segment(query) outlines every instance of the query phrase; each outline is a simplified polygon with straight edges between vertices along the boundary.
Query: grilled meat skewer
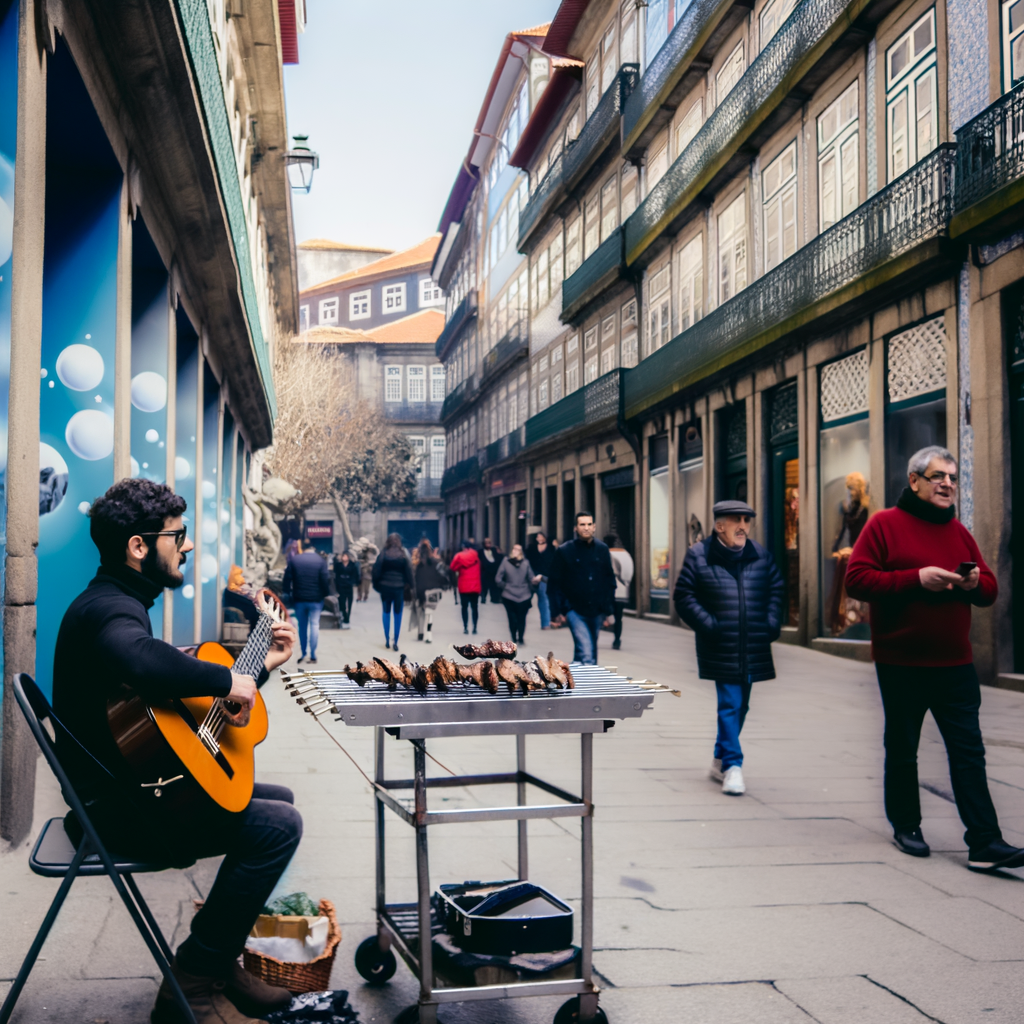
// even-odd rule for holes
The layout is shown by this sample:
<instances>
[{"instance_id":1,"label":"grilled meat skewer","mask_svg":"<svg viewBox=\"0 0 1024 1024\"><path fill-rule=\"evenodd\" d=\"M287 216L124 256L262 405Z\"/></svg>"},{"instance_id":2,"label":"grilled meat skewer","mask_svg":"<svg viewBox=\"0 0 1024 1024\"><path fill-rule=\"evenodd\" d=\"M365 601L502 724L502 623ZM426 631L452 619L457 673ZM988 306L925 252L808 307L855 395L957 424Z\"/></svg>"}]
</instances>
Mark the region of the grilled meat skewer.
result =
<instances>
[{"instance_id":1,"label":"grilled meat skewer","mask_svg":"<svg viewBox=\"0 0 1024 1024\"><path fill-rule=\"evenodd\" d=\"M523 670L520 664L510 659L499 659L496 664L496 671L499 678L507 684L510 694L514 694L519 688L525 693L531 689L530 678Z\"/></svg>"},{"instance_id":2,"label":"grilled meat skewer","mask_svg":"<svg viewBox=\"0 0 1024 1024\"><path fill-rule=\"evenodd\" d=\"M451 684L461 681L458 664L443 656L439 656L430 664L434 671L434 681L438 689L447 690Z\"/></svg>"},{"instance_id":3,"label":"grilled meat skewer","mask_svg":"<svg viewBox=\"0 0 1024 1024\"><path fill-rule=\"evenodd\" d=\"M376 664L364 665L361 661L357 661L355 668L346 664L343 669L344 673L361 687L365 686L369 680L387 683L390 681L388 674L384 668Z\"/></svg>"},{"instance_id":4,"label":"grilled meat skewer","mask_svg":"<svg viewBox=\"0 0 1024 1024\"><path fill-rule=\"evenodd\" d=\"M485 689L493 695L497 694L498 684L498 676L494 666L490 661L480 661L470 665L457 666L461 677L464 681L474 683Z\"/></svg>"},{"instance_id":5,"label":"grilled meat skewer","mask_svg":"<svg viewBox=\"0 0 1024 1024\"><path fill-rule=\"evenodd\" d=\"M386 659L374 656L373 660L387 673L387 681L389 690L395 690L399 683L407 687L409 686L404 671L401 667Z\"/></svg>"},{"instance_id":6,"label":"grilled meat skewer","mask_svg":"<svg viewBox=\"0 0 1024 1024\"><path fill-rule=\"evenodd\" d=\"M463 645L453 645L454 649L465 658L470 659L495 657L500 658L514 658L517 652L517 645L510 641L496 641L489 639L482 644L476 645L467 644Z\"/></svg>"},{"instance_id":7,"label":"grilled meat skewer","mask_svg":"<svg viewBox=\"0 0 1024 1024\"><path fill-rule=\"evenodd\" d=\"M552 664L553 656L550 652L547 658L539 655L535 657L534 663L540 675L543 679L548 689L558 689L562 687L556 669Z\"/></svg>"}]
</instances>

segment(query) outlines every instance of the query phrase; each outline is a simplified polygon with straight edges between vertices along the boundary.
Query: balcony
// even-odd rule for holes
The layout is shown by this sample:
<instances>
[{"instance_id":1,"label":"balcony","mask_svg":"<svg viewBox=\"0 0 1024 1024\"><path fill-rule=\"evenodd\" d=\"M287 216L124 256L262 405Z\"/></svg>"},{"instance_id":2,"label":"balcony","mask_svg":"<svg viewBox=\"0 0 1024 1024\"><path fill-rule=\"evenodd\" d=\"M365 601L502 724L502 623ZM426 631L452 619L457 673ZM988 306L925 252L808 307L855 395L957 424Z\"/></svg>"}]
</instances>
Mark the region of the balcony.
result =
<instances>
[{"instance_id":1,"label":"balcony","mask_svg":"<svg viewBox=\"0 0 1024 1024\"><path fill-rule=\"evenodd\" d=\"M563 192L562 188L563 176L562 156L559 155L537 187L520 214L517 248L521 253L527 241L538 227L542 227L557 200L561 198Z\"/></svg>"},{"instance_id":2,"label":"balcony","mask_svg":"<svg viewBox=\"0 0 1024 1024\"><path fill-rule=\"evenodd\" d=\"M671 119L678 106L703 75L723 40L749 12L749 5L730 0L692 0L624 105L622 134L625 141L623 151L631 156L640 154L655 136Z\"/></svg>"},{"instance_id":3,"label":"balcony","mask_svg":"<svg viewBox=\"0 0 1024 1024\"><path fill-rule=\"evenodd\" d=\"M450 347L457 339L463 330L476 317L478 307L476 290L470 290L445 325L435 344L435 351L438 358L442 360Z\"/></svg>"},{"instance_id":4,"label":"balcony","mask_svg":"<svg viewBox=\"0 0 1024 1024\"><path fill-rule=\"evenodd\" d=\"M401 401L403 402L383 402L383 414L385 419L391 422L402 423L427 424L440 423L443 407L441 403L428 401L418 402Z\"/></svg>"},{"instance_id":5,"label":"balcony","mask_svg":"<svg viewBox=\"0 0 1024 1024\"><path fill-rule=\"evenodd\" d=\"M416 500L435 500L441 498L442 479L420 475L417 480L415 495L414 496Z\"/></svg>"},{"instance_id":6,"label":"balcony","mask_svg":"<svg viewBox=\"0 0 1024 1024\"><path fill-rule=\"evenodd\" d=\"M498 375L509 366L521 355L526 353L529 347L528 332L528 317L523 317L520 321L509 328L498 344L483 356L480 362L478 381L478 388L482 386Z\"/></svg>"},{"instance_id":7,"label":"balcony","mask_svg":"<svg viewBox=\"0 0 1024 1024\"><path fill-rule=\"evenodd\" d=\"M951 211L955 147L946 143L827 231L626 373L624 407L630 419L661 401L779 339L794 340L802 334L816 333L866 310L868 295L871 308L883 305L917 281L962 263L962 254L946 238Z\"/></svg>"},{"instance_id":8,"label":"balcony","mask_svg":"<svg viewBox=\"0 0 1024 1024\"><path fill-rule=\"evenodd\" d=\"M749 164L749 148L756 148L802 105L804 97L850 53L862 35L849 31L851 22L867 5L870 0L802 0L690 143L626 223L625 258L631 266L665 231L677 229L700 208L693 202L704 192L709 198L730 177Z\"/></svg>"},{"instance_id":9,"label":"balcony","mask_svg":"<svg viewBox=\"0 0 1024 1024\"><path fill-rule=\"evenodd\" d=\"M617 422L621 415L623 395L622 378L625 371L616 369L579 389L527 420L524 426L525 447L530 447L560 436L577 429L605 424L611 425Z\"/></svg>"},{"instance_id":10,"label":"balcony","mask_svg":"<svg viewBox=\"0 0 1024 1024\"><path fill-rule=\"evenodd\" d=\"M525 427L522 426L479 450L477 454L479 465L481 469L489 468L514 456L525 447Z\"/></svg>"},{"instance_id":11,"label":"balcony","mask_svg":"<svg viewBox=\"0 0 1024 1024\"><path fill-rule=\"evenodd\" d=\"M563 323L569 323L585 309L588 305L621 277L625 269L624 250L624 230L621 226L611 233L571 276L562 282L562 310L560 317Z\"/></svg>"},{"instance_id":12,"label":"balcony","mask_svg":"<svg viewBox=\"0 0 1024 1024\"><path fill-rule=\"evenodd\" d=\"M957 131L957 154L954 216L950 226L950 235L974 242L994 242L1019 225L1024 202L1024 83L995 102Z\"/></svg>"},{"instance_id":13,"label":"balcony","mask_svg":"<svg viewBox=\"0 0 1024 1024\"><path fill-rule=\"evenodd\" d=\"M480 482L480 471L477 457L473 456L446 468L442 477L440 485L440 491L442 495L459 487L470 484L478 486Z\"/></svg>"},{"instance_id":14,"label":"balcony","mask_svg":"<svg viewBox=\"0 0 1024 1024\"><path fill-rule=\"evenodd\" d=\"M444 422L461 410L475 397L475 390L472 386L473 380L472 376L460 383L447 395L441 408L440 420Z\"/></svg>"}]
</instances>

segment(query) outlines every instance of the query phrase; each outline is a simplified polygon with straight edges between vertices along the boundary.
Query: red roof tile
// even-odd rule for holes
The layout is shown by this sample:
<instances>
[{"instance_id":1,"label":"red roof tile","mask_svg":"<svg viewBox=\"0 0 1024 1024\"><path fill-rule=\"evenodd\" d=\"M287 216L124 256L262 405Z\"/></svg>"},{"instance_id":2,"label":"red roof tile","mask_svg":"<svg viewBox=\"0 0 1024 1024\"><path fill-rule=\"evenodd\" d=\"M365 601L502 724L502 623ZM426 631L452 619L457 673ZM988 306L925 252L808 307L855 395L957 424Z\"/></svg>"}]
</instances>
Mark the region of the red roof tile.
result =
<instances>
[{"instance_id":1,"label":"red roof tile","mask_svg":"<svg viewBox=\"0 0 1024 1024\"><path fill-rule=\"evenodd\" d=\"M301 293L303 295L344 284L354 283L364 279L377 278L419 266L429 269L441 239L438 232L412 248L386 256L334 278L324 281Z\"/></svg>"}]
</instances>

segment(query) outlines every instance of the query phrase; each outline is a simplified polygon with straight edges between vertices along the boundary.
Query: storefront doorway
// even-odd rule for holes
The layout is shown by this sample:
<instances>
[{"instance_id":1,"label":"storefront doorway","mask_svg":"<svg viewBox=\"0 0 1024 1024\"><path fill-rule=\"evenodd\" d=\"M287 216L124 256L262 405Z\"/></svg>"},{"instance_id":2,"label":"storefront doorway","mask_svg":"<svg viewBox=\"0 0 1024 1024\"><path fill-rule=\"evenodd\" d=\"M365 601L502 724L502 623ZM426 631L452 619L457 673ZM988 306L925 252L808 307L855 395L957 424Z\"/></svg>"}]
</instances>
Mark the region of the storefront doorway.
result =
<instances>
[{"instance_id":1,"label":"storefront doorway","mask_svg":"<svg viewBox=\"0 0 1024 1024\"><path fill-rule=\"evenodd\" d=\"M719 411L719 432L718 463L720 468L717 476L716 501L732 499L748 502L747 459L747 422L745 401L740 401Z\"/></svg>"},{"instance_id":2,"label":"storefront doorway","mask_svg":"<svg viewBox=\"0 0 1024 1024\"><path fill-rule=\"evenodd\" d=\"M766 538L786 585L783 625L794 627L799 626L799 511L800 507L797 408L797 386L794 382L779 387L771 394L769 428L771 459L770 499L766 527Z\"/></svg>"},{"instance_id":3,"label":"storefront doorway","mask_svg":"<svg viewBox=\"0 0 1024 1024\"><path fill-rule=\"evenodd\" d=\"M1011 603L1013 650L1013 672L1024 673L1024 288L1018 287L1005 294L1004 300L1008 342L1007 358L1009 389L1011 442L1010 447L1011 503L1010 544L1011 566Z\"/></svg>"},{"instance_id":4,"label":"storefront doorway","mask_svg":"<svg viewBox=\"0 0 1024 1024\"><path fill-rule=\"evenodd\" d=\"M617 535L620 543L637 563L637 554L635 543L635 487L633 466L603 475L602 480L602 487L606 494L608 515L608 532ZM627 607L636 609L636 572L630 584L630 592Z\"/></svg>"}]
</instances>

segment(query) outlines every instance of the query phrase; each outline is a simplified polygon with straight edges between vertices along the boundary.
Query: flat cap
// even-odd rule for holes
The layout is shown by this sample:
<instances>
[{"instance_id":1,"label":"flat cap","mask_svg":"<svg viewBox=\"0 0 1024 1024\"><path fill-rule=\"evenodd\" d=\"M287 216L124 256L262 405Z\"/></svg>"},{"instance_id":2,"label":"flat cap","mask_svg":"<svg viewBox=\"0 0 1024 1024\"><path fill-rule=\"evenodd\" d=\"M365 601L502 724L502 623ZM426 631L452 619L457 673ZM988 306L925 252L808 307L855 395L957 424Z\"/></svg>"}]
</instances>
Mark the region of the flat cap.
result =
<instances>
[{"instance_id":1,"label":"flat cap","mask_svg":"<svg viewBox=\"0 0 1024 1024\"><path fill-rule=\"evenodd\" d=\"M716 502L713 507L713 515L716 519L722 517L730 515L744 515L752 517L756 517L757 513L746 502L739 500L732 499Z\"/></svg>"}]
</instances>

